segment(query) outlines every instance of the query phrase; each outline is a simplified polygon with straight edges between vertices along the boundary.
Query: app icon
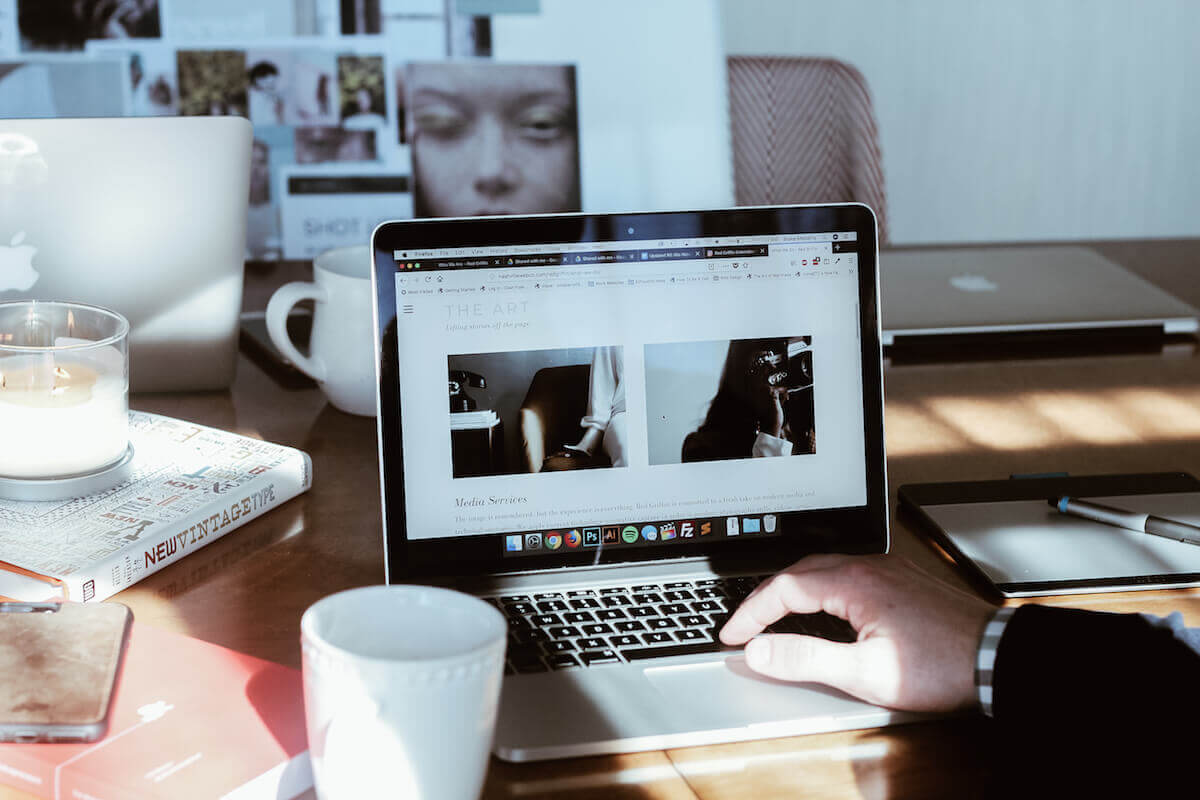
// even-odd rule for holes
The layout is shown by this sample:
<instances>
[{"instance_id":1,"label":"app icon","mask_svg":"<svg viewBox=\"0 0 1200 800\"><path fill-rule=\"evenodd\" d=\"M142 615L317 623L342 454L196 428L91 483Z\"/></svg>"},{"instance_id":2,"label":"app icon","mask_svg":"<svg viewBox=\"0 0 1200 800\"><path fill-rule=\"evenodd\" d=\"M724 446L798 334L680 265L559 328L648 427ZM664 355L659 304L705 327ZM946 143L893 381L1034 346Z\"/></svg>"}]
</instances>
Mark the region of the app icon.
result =
<instances>
[{"instance_id":1,"label":"app icon","mask_svg":"<svg viewBox=\"0 0 1200 800\"><path fill-rule=\"evenodd\" d=\"M680 523L679 532L681 538L693 538L695 535L695 526L693 522L689 521L684 521Z\"/></svg>"},{"instance_id":2,"label":"app icon","mask_svg":"<svg viewBox=\"0 0 1200 800\"><path fill-rule=\"evenodd\" d=\"M594 547L599 546L601 537L601 532L600 528L585 528L583 532L583 543L585 547Z\"/></svg>"},{"instance_id":3,"label":"app icon","mask_svg":"<svg viewBox=\"0 0 1200 800\"><path fill-rule=\"evenodd\" d=\"M755 533L759 533L761 529L761 523L759 517L746 517L742 519L742 532L748 534Z\"/></svg>"},{"instance_id":4,"label":"app icon","mask_svg":"<svg viewBox=\"0 0 1200 800\"><path fill-rule=\"evenodd\" d=\"M673 522L665 523L659 526L661 538L663 541L674 539L676 536L676 528Z\"/></svg>"},{"instance_id":5,"label":"app icon","mask_svg":"<svg viewBox=\"0 0 1200 800\"><path fill-rule=\"evenodd\" d=\"M631 525L624 527L621 533L621 536L625 543L635 543L639 537L639 533L637 528Z\"/></svg>"},{"instance_id":6,"label":"app icon","mask_svg":"<svg viewBox=\"0 0 1200 800\"><path fill-rule=\"evenodd\" d=\"M505 547L507 552L521 551L522 547L523 537L519 534L506 536Z\"/></svg>"},{"instance_id":7,"label":"app icon","mask_svg":"<svg viewBox=\"0 0 1200 800\"><path fill-rule=\"evenodd\" d=\"M699 534L702 536L709 535L712 531L712 523L709 521L705 521L700 523L699 530Z\"/></svg>"},{"instance_id":8,"label":"app icon","mask_svg":"<svg viewBox=\"0 0 1200 800\"><path fill-rule=\"evenodd\" d=\"M765 532L769 533L773 533L776 531L777 523L777 519L775 515L771 514L766 514L763 518Z\"/></svg>"},{"instance_id":9,"label":"app icon","mask_svg":"<svg viewBox=\"0 0 1200 800\"><path fill-rule=\"evenodd\" d=\"M615 527L603 527L602 540L603 544L614 544L618 543L620 537L619 528Z\"/></svg>"},{"instance_id":10,"label":"app icon","mask_svg":"<svg viewBox=\"0 0 1200 800\"><path fill-rule=\"evenodd\" d=\"M647 541L655 541L658 537L658 529L653 525L648 524L643 527L641 531L642 537Z\"/></svg>"},{"instance_id":11,"label":"app icon","mask_svg":"<svg viewBox=\"0 0 1200 800\"><path fill-rule=\"evenodd\" d=\"M525 550L537 550L542 548L542 534L538 533L525 534Z\"/></svg>"},{"instance_id":12,"label":"app icon","mask_svg":"<svg viewBox=\"0 0 1200 800\"><path fill-rule=\"evenodd\" d=\"M727 518L727 536L737 536L740 532L738 522L738 518L734 517Z\"/></svg>"},{"instance_id":13,"label":"app icon","mask_svg":"<svg viewBox=\"0 0 1200 800\"><path fill-rule=\"evenodd\" d=\"M546 534L545 539L545 547L550 550L556 550L562 547L563 543L563 535L556 531L551 531Z\"/></svg>"},{"instance_id":14,"label":"app icon","mask_svg":"<svg viewBox=\"0 0 1200 800\"><path fill-rule=\"evenodd\" d=\"M580 533L578 530L574 529L565 534L565 543L568 548L578 548L582 542L582 538Z\"/></svg>"}]
</instances>

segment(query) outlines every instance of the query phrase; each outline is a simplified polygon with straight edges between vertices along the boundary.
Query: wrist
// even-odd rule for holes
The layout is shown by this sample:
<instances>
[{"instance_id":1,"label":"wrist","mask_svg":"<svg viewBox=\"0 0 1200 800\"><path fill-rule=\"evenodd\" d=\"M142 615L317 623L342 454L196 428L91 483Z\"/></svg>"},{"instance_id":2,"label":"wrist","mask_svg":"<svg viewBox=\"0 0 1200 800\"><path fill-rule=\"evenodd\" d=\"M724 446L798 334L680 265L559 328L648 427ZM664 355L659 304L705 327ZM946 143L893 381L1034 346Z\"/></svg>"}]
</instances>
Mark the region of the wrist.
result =
<instances>
[{"instance_id":1,"label":"wrist","mask_svg":"<svg viewBox=\"0 0 1200 800\"><path fill-rule=\"evenodd\" d=\"M1012 607L999 607L991 616L984 627L976 650L975 675L976 698L980 709L986 716L993 717L993 676L997 650L1005 629L1016 608Z\"/></svg>"}]
</instances>

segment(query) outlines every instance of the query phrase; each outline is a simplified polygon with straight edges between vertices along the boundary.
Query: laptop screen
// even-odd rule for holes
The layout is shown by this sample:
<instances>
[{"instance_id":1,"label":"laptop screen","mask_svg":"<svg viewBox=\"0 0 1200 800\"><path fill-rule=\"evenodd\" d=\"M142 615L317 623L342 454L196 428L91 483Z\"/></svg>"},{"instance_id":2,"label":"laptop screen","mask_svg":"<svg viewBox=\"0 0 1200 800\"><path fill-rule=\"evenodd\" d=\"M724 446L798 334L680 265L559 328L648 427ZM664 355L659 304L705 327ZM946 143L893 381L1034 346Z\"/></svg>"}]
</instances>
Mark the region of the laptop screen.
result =
<instances>
[{"instance_id":1,"label":"laptop screen","mask_svg":"<svg viewBox=\"0 0 1200 800\"><path fill-rule=\"evenodd\" d=\"M375 267L381 341L381 454L390 575L429 571L450 573L536 569L764 550L882 550L886 548L873 226L861 207L850 206L815 218L804 209L593 217L581 216L488 220L388 223L375 233Z\"/></svg>"}]
</instances>

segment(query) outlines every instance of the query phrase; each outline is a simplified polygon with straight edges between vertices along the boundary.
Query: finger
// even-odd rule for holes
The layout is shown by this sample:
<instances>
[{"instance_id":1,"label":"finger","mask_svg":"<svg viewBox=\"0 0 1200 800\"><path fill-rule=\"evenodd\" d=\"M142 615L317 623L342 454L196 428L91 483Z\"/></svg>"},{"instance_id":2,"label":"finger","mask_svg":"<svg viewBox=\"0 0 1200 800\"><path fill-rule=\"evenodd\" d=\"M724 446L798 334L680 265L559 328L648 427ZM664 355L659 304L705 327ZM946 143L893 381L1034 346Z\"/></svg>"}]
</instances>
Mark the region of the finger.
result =
<instances>
[{"instance_id":1,"label":"finger","mask_svg":"<svg viewBox=\"0 0 1200 800\"><path fill-rule=\"evenodd\" d=\"M720 633L721 640L727 644L739 644L745 642L771 624L790 613L812 613L823 611L846 619L846 583L841 566L821 569L811 569L796 573L787 571L773 577L746 598L725 624Z\"/></svg>"},{"instance_id":2,"label":"finger","mask_svg":"<svg viewBox=\"0 0 1200 800\"><path fill-rule=\"evenodd\" d=\"M756 672L779 680L817 682L850 692L858 687L861 660L855 645L838 643L811 636L776 634L755 638L745 647L746 664Z\"/></svg>"},{"instance_id":3,"label":"finger","mask_svg":"<svg viewBox=\"0 0 1200 800\"><path fill-rule=\"evenodd\" d=\"M804 557L778 574L790 574L797 575L814 570L840 567L854 557L841 554L815 554ZM772 579L770 578L761 583L748 595L746 600L762 591Z\"/></svg>"}]
</instances>

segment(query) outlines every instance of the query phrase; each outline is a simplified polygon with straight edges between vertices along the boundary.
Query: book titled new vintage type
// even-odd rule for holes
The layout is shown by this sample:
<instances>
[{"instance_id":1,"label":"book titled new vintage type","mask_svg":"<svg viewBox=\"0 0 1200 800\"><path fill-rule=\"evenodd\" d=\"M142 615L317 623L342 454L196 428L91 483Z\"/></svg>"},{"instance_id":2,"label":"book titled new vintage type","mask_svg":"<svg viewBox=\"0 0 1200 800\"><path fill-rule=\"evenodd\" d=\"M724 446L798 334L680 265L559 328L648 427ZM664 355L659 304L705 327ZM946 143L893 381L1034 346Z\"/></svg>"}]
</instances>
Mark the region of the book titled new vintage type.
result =
<instances>
[{"instance_id":1,"label":"book titled new vintage type","mask_svg":"<svg viewBox=\"0 0 1200 800\"><path fill-rule=\"evenodd\" d=\"M305 727L301 671L134 621L118 684L108 734L97 742L74 744L0 744L0 782L50 800L191 800L286 800L310 789L312 778Z\"/></svg>"},{"instance_id":2,"label":"book titled new vintage type","mask_svg":"<svg viewBox=\"0 0 1200 800\"><path fill-rule=\"evenodd\" d=\"M163 416L130 411L130 439L135 451L132 478L105 492L64 501L30 502L0 500L0 597L29 602L56 600L100 601L211 542L310 488L312 479L311 458L299 450Z\"/></svg>"}]
</instances>

